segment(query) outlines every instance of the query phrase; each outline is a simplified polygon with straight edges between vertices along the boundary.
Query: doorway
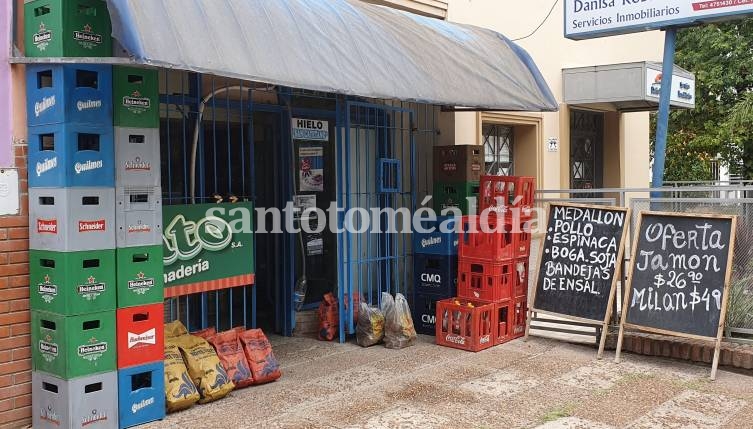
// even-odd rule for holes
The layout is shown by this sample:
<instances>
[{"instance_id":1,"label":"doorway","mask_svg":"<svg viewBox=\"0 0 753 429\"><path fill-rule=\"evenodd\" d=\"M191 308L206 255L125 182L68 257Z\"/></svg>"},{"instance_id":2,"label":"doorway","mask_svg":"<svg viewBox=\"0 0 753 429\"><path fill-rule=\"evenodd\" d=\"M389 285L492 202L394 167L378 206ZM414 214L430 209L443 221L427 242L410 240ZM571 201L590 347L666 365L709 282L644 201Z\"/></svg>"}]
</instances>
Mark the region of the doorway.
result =
<instances>
[{"instance_id":1,"label":"doorway","mask_svg":"<svg viewBox=\"0 0 753 429\"><path fill-rule=\"evenodd\" d=\"M603 187L603 150L604 128L604 114L600 113L581 110L571 110L570 115L570 189L595 189Z\"/></svg>"}]
</instances>

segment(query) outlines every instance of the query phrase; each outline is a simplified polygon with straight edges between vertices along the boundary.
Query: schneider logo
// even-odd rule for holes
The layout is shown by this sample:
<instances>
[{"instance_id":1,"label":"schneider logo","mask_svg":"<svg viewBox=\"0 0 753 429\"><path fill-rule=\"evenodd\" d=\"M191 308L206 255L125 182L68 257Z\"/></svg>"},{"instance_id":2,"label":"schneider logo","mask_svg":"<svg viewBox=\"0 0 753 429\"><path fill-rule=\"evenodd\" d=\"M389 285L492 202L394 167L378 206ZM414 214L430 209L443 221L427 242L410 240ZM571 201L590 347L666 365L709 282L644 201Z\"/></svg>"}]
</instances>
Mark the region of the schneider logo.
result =
<instances>
[{"instance_id":1,"label":"schneider logo","mask_svg":"<svg viewBox=\"0 0 753 429\"><path fill-rule=\"evenodd\" d=\"M44 233L57 234L57 219L37 219L37 233Z\"/></svg>"},{"instance_id":2,"label":"schneider logo","mask_svg":"<svg viewBox=\"0 0 753 429\"><path fill-rule=\"evenodd\" d=\"M48 97L44 97L41 101L35 103L34 108L35 116L38 117L44 112L49 109L55 106L56 102L56 97L57 96L53 95Z\"/></svg>"},{"instance_id":3,"label":"schneider logo","mask_svg":"<svg viewBox=\"0 0 753 429\"><path fill-rule=\"evenodd\" d=\"M134 414L146 407L154 404L156 402L155 401L154 397L150 397L142 400L139 402L133 404L131 408L132 413Z\"/></svg>"},{"instance_id":4,"label":"schneider logo","mask_svg":"<svg viewBox=\"0 0 753 429\"><path fill-rule=\"evenodd\" d=\"M126 171L151 171L151 163L147 161L143 160L139 157L137 157L131 161L126 161L124 165Z\"/></svg>"},{"instance_id":5,"label":"schneider logo","mask_svg":"<svg viewBox=\"0 0 753 429\"><path fill-rule=\"evenodd\" d=\"M78 221L79 229L78 227L79 232L91 232L106 231L106 221L103 219L99 220L87 221Z\"/></svg>"},{"instance_id":6,"label":"schneider logo","mask_svg":"<svg viewBox=\"0 0 753 429\"><path fill-rule=\"evenodd\" d=\"M53 169L57 167L58 163L57 156L52 158L45 158L42 162L37 162L36 167L36 172L38 178L44 173Z\"/></svg>"},{"instance_id":7,"label":"schneider logo","mask_svg":"<svg viewBox=\"0 0 753 429\"><path fill-rule=\"evenodd\" d=\"M100 100L89 100L85 101L78 101L77 104L77 110L80 111L91 109L97 109L102 107L102 101Z\"/></svg>"},{"instance_id":8,"label":"schneider logo","mask_svg":"<svg viewBox=\"0 0 753 429\"><path fill-rule=\"evenodd\" d=\"M75 163L74 168L76 174L80 174L83 172L99 169L103 167L103 161L101 160L91 161L93 160L89 160L84 163Z\"/></svg>"},{"instance_id":9,"label":"schneider logo","mask_svg":"<svg viewBox=\"0 0 753 429\"><path fill-rule=\"evenodd\" d=\"M141 223L140 224L134 225L129 225L128 228L128 233L134 233L151 232L152 229L151 229L150 225Z\"/></svg>"}]
</instances>

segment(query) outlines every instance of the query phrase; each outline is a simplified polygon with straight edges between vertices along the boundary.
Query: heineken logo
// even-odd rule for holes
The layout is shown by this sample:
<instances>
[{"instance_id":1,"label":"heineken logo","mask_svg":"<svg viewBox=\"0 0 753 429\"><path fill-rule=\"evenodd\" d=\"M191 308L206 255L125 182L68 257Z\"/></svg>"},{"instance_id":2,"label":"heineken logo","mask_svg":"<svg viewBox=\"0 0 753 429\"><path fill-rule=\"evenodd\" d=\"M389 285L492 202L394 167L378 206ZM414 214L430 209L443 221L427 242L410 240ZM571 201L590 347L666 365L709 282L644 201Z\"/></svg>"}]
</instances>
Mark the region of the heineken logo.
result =
<instances>
[{"instance_id":1,"label":"heineken logo","mask_svg":"<svg viewBox=\"0 0 753 429\"><path fill-rule=\"evenodd\" d=\"M42 21L39 26L39 30L33 35L33 44L41 51L45 50L52 40L53 36L51 31L46 28L45 24Z\"/></svg>"},{"instance_id":2,"label":"heineken logo","mask_svg":"<svg viewBox=\"0 0 753 429\"><path fill-rule=\"evenodd\" d=\"M40 340L38 346L40 353L52 358L50 359L44 358L49 361L58 356L58 344L50 342L49 335L47 340Z\"/></svg>"},{"instance_id":3,"label":"heineken logo","mask_svg":"<svg viewBox=\"0 0 753 429\"><path fill-rule=\"evenodd\" d=\"M79 232L97 232L106 231L106 222L103 218L99 220L81 221L78 222L78 228Z\"/></svg>"},{"instance_id":4,"label":"heineken logo","mask_svg":"<svg viewBox=\"0 0 753 429\"><path fill-rule=\"evenodd\" d=\"M128 332L128 348L130 349L139 345L156 345L156 329L152 328L142 333L136 333Z\"/></svg>"},{"instance_id":5,"label":"heineken logo","mask_svg":"<svg viewBox=\"0 0 753 429\"><path fill-rule=\"evenodd\" d=\"M105 283L101 282L97 282L94 276L89 276L86 284L78 285L76 290L78 294L87 300L91 300L95 299L105 291L106 287Z\"/></svg>"},{"instance_id":6,"label":"heineken logo","mask_svg":"<svg viewBox=\"0 0 753 429\"><path fill-rule=\"evenodd\" d=\"M137 157L133 160L125 161L124 167L126 171L132 171L130 172L139 171L151 171L151 164L149 161L143 160L139 157Z\"/></svg>"},{"instance_id":7,"label":"heineken logo","mask_svg":"<svg viewBox=\"0 0 753 429\"><path fill-rule=\"evenodd\" d=\"M45 97L40 101L34 104L34 109L35 117L39 117L43 113L56 105L56 95Z\"/></svg>"},{"instance_id":8,"label":"heineken logo","mask_svg":"<svg viewBox=\"0 0 753 429\"><path fill-rule=\"evenodd\" d=\"M83 48L88 49L92 49L98 45L102 44L103 39L102 35L94 33L92 28L90 24L85 24L82 31L78 30L73 32L73 36L74 40L78 42Z\"/></svg>"},{"instance_id":9,"label":"heineken logo","mask_svg":"<svg viewBox=\"0 0 753 429\"><path fill-rule=\"evenodd\" d=\"M135 91L129 96L124 96L122 99L122 106L127 109L133 113L142 113L147 110L151 108L151 99L147 97L142 96L139 91Z\"/></svg>"},{"instance_id":10,"label":"heineken logo","mask_svg":"<svg viewBox=\"0 0 753 429\"><path fill-rule=\"evenodd\" d=\"M77 350L78 356L86 360L91 361L95 361L105 353L108 351L108 346L107 342L98 342L95 337L91 337L88 344L80 345Z\"/></svg>"},{"instance_id":11,"label":"heineken logo","mask_svg":"<svg viewBox=\"0 0 753 429\"><path fill-rule=\"evenodd\" d=\"M38 284L38 292L43 300L48 304L54 300L58 290L57 285L51 283L50 276L45 274L43 283Z\"/></svg>"},{"instance_id":12,"label":"heineken logo","mask_svg":"<svg viewBox=\"0 0 753 429\"><path fill-rule=\"evenodd\" d=\"M142 295L149 291L153 287L155 286L155 282L154 278L147 278L143 272L139 272L134 280L130 280L127 282L128 288L137 294Z\"/></svg>"},{"instance_id":13,"label":"heineken logo","mask_svg":"<svg viewBox=\"0 0 753 429\"><path fill-rule=\"evenodd\" d=\"M47 172L57 167L58 163L57 156L50 158L46 158L42 161L36 163L36 167L35 170L38 177Z\"/></svg>"}]
</instances>

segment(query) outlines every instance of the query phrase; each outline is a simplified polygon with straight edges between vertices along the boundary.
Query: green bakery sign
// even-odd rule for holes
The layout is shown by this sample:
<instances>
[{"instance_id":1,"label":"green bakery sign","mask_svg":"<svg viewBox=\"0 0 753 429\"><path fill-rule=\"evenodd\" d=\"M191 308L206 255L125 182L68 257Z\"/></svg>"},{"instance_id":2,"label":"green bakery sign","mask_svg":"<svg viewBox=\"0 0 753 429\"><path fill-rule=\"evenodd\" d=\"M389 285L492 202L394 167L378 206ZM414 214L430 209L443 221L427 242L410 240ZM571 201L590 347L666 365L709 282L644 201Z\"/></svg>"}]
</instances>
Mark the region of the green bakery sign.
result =
<instances>
[{"instance_id":1,"label":"green bakery sign","mask_svg":"<svg viewBox=\"0 0 753 429\"><path fill-rule=\"evenodd\" d=\"M237 203L235 204L213 204L169 205L163 206L163 245L164 283L166 288L180 286L192 286L186 293L193 293L239 286L253 283L254 260L253 245L253 207L251 203ZM166 290L166 296L175 294L171 294Z\"/></svg>"}]
</instances>

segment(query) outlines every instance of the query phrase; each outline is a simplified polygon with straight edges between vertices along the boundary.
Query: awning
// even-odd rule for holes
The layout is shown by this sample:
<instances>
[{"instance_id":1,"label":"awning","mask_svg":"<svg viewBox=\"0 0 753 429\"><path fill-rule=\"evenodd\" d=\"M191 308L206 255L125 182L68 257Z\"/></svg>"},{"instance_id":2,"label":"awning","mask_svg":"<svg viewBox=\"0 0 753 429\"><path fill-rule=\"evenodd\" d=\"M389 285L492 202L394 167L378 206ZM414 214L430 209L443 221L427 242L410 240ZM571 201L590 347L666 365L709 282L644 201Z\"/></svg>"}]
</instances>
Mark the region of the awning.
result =
<instances>
[{"instance_id":1,"label":"awning","mask_svg":"<svg viewBox=\"0 0 753 429\"><path fill-rule=\"evenodd\" d=\"M395 99L442 105L513 111L552 111L557 109L557 103L535 64L526 52L499 33L477 27L456 24L351 0L108 0L114 36L137 63L192 71L297 88L382 99Z\"/></svg>"}]
</instances>

